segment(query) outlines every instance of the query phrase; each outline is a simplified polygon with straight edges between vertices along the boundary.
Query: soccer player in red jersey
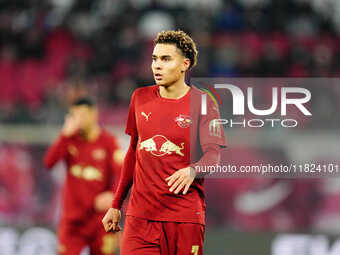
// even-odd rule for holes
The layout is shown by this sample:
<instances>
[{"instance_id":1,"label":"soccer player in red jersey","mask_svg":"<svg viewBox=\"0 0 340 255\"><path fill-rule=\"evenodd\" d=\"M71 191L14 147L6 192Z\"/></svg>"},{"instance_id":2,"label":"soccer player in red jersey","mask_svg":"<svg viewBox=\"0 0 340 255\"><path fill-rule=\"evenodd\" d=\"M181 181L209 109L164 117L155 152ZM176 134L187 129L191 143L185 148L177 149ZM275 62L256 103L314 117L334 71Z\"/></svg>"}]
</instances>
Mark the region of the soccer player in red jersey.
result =
<instances>
[{"instance_id":1,"label":"soccer player in red jersey","mask_svg":"<svg viewBox=\"0 0 340 255\"><path fill-rule=\"evenodd\" d=\"M113 196L111 189L118 178L122 162L122 153L115 138L110 134L99 126L97 118L97 109L89 98L81 98L73 103L67 116L66 116L64 125L58 139L54 142L48 150L45 157L45 164L47 168L51 168L56 163L61 160L65 161L67 168L67 173L66 182L63 189L63 200L61 220L58 229L58 238L59 242L58 255L78 255L87 245L90 249L91 255L112 255L118 246L118 235L111 233L107 233L102 229L101 220L104 215L106 210L111 207Z\"/></svg>"},{"instance_id":2,"label":"soccer player in red jersey","mask_svg":"<svg viewBox=\"0 0 340 255\"><path fill-rule=\"evenodd\" d=\"M112 206L108 211L102 221L106 231L119 231L120 211L123 202L131 186L132 190L127 210L121 249L121 255L166 255L203 254L203 246L205 227L205 207L203 183L204 179L198 177L194 170L196 164L200 165L215 164L219 161L221 147L225 146L224 132L221 126L212 125L215 119L219 119L219 112L210 97L207 104L207 115L200 115L200 99L203 92L194 86L190 86L185 83L185 72L196 64L197 52L195 44L189 36L182 31L167 31L159 33L154 42L154 48L152 56L152 69L156 85L140 88L134 91L130 104L126 131L131 137L130 146L125 158L121 176Z\"/></svg>"}]
</instances>

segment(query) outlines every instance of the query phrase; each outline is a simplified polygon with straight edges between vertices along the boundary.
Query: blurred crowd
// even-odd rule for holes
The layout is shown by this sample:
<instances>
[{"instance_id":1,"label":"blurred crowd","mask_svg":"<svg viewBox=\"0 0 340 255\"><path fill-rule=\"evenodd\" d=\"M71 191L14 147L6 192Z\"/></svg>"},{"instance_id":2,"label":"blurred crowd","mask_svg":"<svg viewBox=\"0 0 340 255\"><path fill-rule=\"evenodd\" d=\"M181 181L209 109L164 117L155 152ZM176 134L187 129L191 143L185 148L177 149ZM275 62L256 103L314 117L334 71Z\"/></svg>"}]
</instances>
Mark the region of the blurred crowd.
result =
<instances>
[{"instance_id":1,"label":"blurred crowd","mask_svg":"<svg viewBox=\"0 0 340 255\"><path fill-rule=\"evenodd\" d=\"M104 111L104 119L117 110L127 106L133 89L153 82L150 66L151 62L152 40L159 30L179 28L191 34L198 45L199 55L199 64L191 73L191 77L337 77L340 73L339 51L340 15L340 2L329 0L291 0L279 1L257 0L190 0L186 1L168 0L134 0L124 1L100 0L96 1L56 0L43 1L33 0L10 0L0 2L0 121L10 123L60 123L67 105L76 98L85 94L95 95Z\"/></svg>"}]
</instances>

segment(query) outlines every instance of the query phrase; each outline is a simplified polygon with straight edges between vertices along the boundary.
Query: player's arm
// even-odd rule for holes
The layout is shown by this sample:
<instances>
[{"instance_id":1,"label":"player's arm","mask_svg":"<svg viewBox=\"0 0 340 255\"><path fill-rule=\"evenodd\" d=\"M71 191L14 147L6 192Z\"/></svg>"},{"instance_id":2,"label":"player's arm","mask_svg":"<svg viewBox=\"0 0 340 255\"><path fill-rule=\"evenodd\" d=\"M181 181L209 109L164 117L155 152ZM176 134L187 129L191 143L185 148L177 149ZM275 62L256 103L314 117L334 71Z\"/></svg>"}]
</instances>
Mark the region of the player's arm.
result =
<instances>
[{"instance_id":1,"label":"player's arm","mask_svg":"<svg viewBox=\"0 0 340 255\"><path fill-rule=\"evenodd\" d=\"M200 160L194 164L185 168L181 169L177 171L172 175L166 179L169 187L169 191L178 194L182 189L184 195L187 193L192 183L196 177L201 176L201 174L196 170L196 166L209 165L215 165L219 163L220 159L220 155L221 147L216 144L208 144L203 146L202 145L203 154Z\"/></svg>"},{"instance_id":2,"label":"player's arm","mask_svg":"<svg viewBox=\"0 0 340 255\"><path fill-rule=\"evenodd\" d=\"M94 201L94 207L98 212L102 212L108 210L111 206L114 198L114 194L111 190L116 190L120 177L122 167L124 160L124 154L115 140L112 136L112 141L110 141L110 147L108 151L109 153L108 161L109 167L109 173L107 183L107 190L98 194Z\"/></svg>"},{"instance_id":3,"label":"player's arm","mask_svg":"<svg viewBox=\"0 0 340 255\"><path fill-rule=\"evenodd\" d=\"M46 153L44 158L44 162L45 166L49 169L53 167L57 162L66 156L66 150L67 142L67 138L61 135L57 138L57 139L49 148Z\"/></svg>"},{"instance_id":4,"label":"player's arm","mask_svg":"<svg viewBox=\"0 0 340 255\"><path fill-rule=\"evenodd\" d=\"M220 157L222 148L219 144L207 144L203 146L202 147L203 151L203 155L199 161L193 164L191 164L191 167L197 177L202 177L207 174L209 173L207 172L202 173L199 169L203 166L213 166L220 163Z\"/></svg>"},{"instance_id":5,"label":"player's arm","mask_svg":"<svg viewBox=\"0 0 340 255\"><path fill-rule=\"evenodd\" d=\"M109 209L106 214L102 221L104 227L107 232L112 231L119 231L120 229L118 224L120 220L121 215L120 210L124 201L133 182L133 173L135 168L136 158L136 149L138 141L138 135L136 134L131 136L130 146L126 155L124 161L117 189L116 190L112 204L112 208Z\"/></svg>"},{"instance_id":6,"label":"player's arm","mask_svg":"<svg viewBox=\"0 0 340 255\"><path fill-rule=\"evenodd\" d=\"M138 136L134 134L131 138L129 148L125 157L119 180L115 194L115 196L112 203L112 208L114 208L120 210L123 203L132 185L133 181L133 173L135 168L136 158L136 149L138 141Z\"/></svg>"},{"instance_id":7,"label":"player's arm","mask_svg":"<svg viewBox=\"0 0 340 255\"><path fill-rule=\"evenodd\" d=\"M70 115L66 115L64 125L57 140L50 146L46 154L45 153L44 163L47 168L50 168L54 166L59 160L64 159L67 154L67 147L68 141L71 136L75 134L78 129L79 125L78 126L79 120Z\"/></svg>"},{"instance_id":8,"label":"player's arm","mask_svg":"<svg viewBox=\"0 0 340 255\"><path fill-rule=\"evenodd\" d=\"M116 190L112 205L112 208L109 209L106 214L102 221L106 232L112 231L114 232L120 230L119 223L121 215L120 210L124 201L133 182L133 173L135 168L136 158L136 149L138 142L138 134L136 122L135 106L136 96L136 91L132 94L125 133L130 135L131 138L129 148L125 157L119 180L118 186Z\"/></svg>"},{"instance_id":9,"label":"player's arm","mask_svg":"<svg viewBox=\"0 0 340 255\"><path fill-rule=\"evenodd\" d=\"M208 96L208 114L200 116L199 125L199 136L201 147L203 154L199 160L190 166L184 168L177 171L172 175L166 179L170 187L169 191L178 194L182 189L185 195L188 191L195 178L201 176L201 174L196 166L204 166L215 165L219 163L220 161L221 148L225 148L225 138L222 125L215 124L215 120L220 118L218 106L214 104L213 100Z\"/></svg>"},{"instance_id":10,"label":"player's arm","mask_svg":"<svg viewBox=\"0 0 340 255\"><path fill-rule=\"evenodd\" d=\"M124 163L125 154L115 140L112 144L113 144L113 147L111 161L110 167L111 165L111 171L112 177L111 175L110 191L115 190L116 190L120 179L121 173L122 168ZM110 204L111 204L113 199L112 199Z\"/></svg>"}]
</instances>

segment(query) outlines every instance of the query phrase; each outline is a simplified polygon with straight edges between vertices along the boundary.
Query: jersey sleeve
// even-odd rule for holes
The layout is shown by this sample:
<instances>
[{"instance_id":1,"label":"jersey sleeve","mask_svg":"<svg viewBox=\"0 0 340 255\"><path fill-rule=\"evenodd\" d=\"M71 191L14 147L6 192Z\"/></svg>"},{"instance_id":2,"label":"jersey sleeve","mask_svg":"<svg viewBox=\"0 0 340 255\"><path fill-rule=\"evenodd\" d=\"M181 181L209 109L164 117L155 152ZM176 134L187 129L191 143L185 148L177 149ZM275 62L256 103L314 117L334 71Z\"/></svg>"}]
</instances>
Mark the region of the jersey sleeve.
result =
<instances>
[{"instance_id":1,"label":"jersey sleeve","mask_svg":"<svg viewBox=\"0 0 340 255\"><path fill-rule=\"evenodd\" d=\"M132 185L133 181L133 174L135 166L136 158L136 148L138 141L138 133L137 128L135 111L136 91L133 92L131 99L129 109L128 117L126 126L125 133L131 136L130 145L125 157L123 164L119 181L115 190L115 195L114 199L112 203L112 207L120 210L124 201L127 196L128 192Z\"/></svg>"},{"instance_id":2,"label":"jersey sleeve","mask_svg":"<svg viewBox=\"0 0 340 255\"><path fill-rule=\"evenodd\" d=\"M202 147L203 154L199 161L191 165L195 172L197 177L203 177L209 172L202 173L200 170L202 166L211 166L220 163L220 159L221 149L220 145L210 143Z\"/></svg>"},{"instance_id":3,"label":"jersey sleeve","mask_svg":"<svg viewBox=\"0 0 340 255\"><path fill-rule=\"evenodd\" d=\"M119 179L122 166L124 159L124 154L119 145L115 137L112 137L112 141L110 145L110 164L111 180L110 187L113 187L113 190L115 190L118 184Z\"/></svg>"},{"instance_id":4,"label":"jersey sleeve","mask_svg":"<svg viewBox=\"0 0 340 255\"><path fill-rule=\"evenodd\" d=\"M67 148L69 139L66 137L62 135L60 135L54 143L50 146L45 155L44 159L44 163L47 168L52 168L58 161L63 159L66 157L67 153Z\"/></svg>"},{"instance_id":5,"label":"jersey sleeve","mask_svg":"<svg viewBox=\"0 0 340 255\"><path fill-rule=\"evenodd\" d=\"M195 172L197 177L204 177L205 175L198 170L203 166L208 166L212 165L219 164L220 160L221 149L226 147L226 141L223 128L219 121L220 117L219 109L217 104L207 95L207 114L205 115L199 114L199 120L198 124L199 130L199 143L200 147L198 157L191 165Z\"/></svg>"},{"instance_id":6,"label":"jersey sleeve","mask_svg":"<svg viewBox=\"0 0 340 255\"><path fill-rule=\"evenodd\" d=\"M135 167L136 159L136 148L138 141L138 139L136 135L131 135L131 139L129 148L126 154L121 172L121 177L120 175L119 181L112 204L112 208L121 209L122 205L124 201L127 196L128 192L132 185L133 181L133 175Z\"/></svg>"},{"instance_id":7,"label":"jersey sleeve","mask_svg":"<svg viewBox=\"0 0 340 255\"><path fill-rule=\"evenodd\" d=\"M125 133L131 136L137 134L137 128L135 110L135 104L136 90L132 95L129 108L128 117L126 125Z\"/></svg>"},{"instance_id":8,"label":"jersey sleeve","mask_svg":"<svg viewBox=\"0 0 340 255\"><path fill-rule=\"evenodd\" d=\"M208 145L210 144L214 144L218 145L223 148L226 147L226 140L223 127L219 120L220 118L220 114L218 106L210 97L211 96L207 95L207 113L206 115L202 115L200 116L199 127L199 134L200 144L203 148Z\"/></svg>"}]
</instances>

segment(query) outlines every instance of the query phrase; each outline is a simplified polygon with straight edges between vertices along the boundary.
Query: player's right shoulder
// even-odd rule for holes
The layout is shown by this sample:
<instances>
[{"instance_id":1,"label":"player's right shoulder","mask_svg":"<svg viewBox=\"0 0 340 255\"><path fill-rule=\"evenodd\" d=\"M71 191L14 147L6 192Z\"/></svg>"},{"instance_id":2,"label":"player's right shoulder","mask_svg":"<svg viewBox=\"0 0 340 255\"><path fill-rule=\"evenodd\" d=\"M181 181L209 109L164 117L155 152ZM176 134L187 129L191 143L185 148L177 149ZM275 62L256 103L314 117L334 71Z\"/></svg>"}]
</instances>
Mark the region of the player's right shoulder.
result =
<instances>
[{"instance_id":1,"label":"player's right shoulder","mask_svg":"<svg viewBox=\"0 0 340 255\"><path fill-rule=\"evenodd\" d=\"M153 85L151 86L146 86L138 88L134 91L132 96L130 100L134 100L136 102L143 102L148 101L157 96L157 85Z\"/></svg>"},{"instance_id":2,"label":"player's right shoulder","mask_svg":"<svg viewBox=\"0 0 340 255\"><path fill-rule=\"evenodd\" d=\"M154 92L157 86L158 85L148 85L150 86L146 86L135 89L136 90L132 93L136 96L144 95L146 94L150 94Z\"/></svg>"}]
</instances>

